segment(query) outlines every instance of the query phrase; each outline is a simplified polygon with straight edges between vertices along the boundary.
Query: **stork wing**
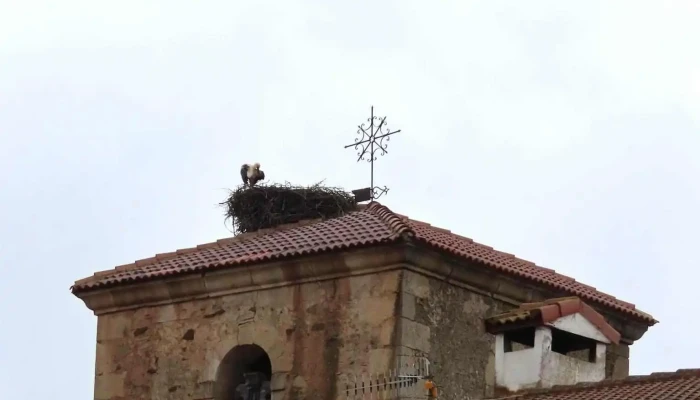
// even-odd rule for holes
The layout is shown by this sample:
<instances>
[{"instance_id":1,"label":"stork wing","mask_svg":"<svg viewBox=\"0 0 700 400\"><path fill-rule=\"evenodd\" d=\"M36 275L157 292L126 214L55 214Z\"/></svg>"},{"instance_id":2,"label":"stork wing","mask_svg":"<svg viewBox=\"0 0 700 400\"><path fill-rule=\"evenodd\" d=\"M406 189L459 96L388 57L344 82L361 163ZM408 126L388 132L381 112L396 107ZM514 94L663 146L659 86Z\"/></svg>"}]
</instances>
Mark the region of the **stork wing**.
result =
<instances>
[{"instance_id":1,"label":"stork wing","mask_svg":"<svg viewBox=\"0 0 700 400\"><path fill-rule=\"evenodd\" d=\"M240 172L243 183L246 184L248 183L248 175L247 177L248 170L248 166L244 164L241 168Z\"/></svg>"}]
</instances>

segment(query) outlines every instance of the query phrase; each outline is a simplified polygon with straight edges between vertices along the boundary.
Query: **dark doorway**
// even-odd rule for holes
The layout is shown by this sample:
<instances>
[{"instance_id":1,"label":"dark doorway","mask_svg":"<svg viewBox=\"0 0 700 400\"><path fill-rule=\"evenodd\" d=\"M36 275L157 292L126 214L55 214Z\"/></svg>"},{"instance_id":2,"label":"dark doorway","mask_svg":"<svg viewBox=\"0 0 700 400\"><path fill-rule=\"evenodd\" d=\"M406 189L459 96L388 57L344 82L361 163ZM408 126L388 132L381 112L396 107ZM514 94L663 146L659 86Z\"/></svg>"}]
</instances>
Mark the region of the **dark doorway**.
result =
<instances>
[{"instance_id":1,"label":"dark doorway","mask_svg":"<svg viewBox=\"0 0 700 400\"><path fill-rule=\"evenodd\" d=\"M227 353L218 368L214 390L215 400L241 400L241 397L235 392L238 385L244 383L244 374L250 372L259 372L263 373L268 381L271 379L271 362L269 357L265 351L259 346L254 344L236 346Z\"/></svg>"}]
</instances>

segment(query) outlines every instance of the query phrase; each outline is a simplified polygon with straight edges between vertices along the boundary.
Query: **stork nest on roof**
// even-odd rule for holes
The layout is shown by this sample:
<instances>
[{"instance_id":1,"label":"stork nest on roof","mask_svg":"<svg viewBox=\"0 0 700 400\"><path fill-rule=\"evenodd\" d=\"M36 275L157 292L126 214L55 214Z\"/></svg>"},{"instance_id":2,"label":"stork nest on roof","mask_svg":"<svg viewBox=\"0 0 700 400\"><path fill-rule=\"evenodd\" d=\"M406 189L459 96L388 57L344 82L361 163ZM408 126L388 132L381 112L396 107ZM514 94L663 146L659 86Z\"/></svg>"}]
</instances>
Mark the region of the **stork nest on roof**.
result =
<instances>
[{"instance_id":1,"label":"stork nest on roof","mask_svg":"<svg viewBox=\"0 0 700 400\"><path fill-rule=\"evenodd\" d=\"M257 185L252 187L242 186L231 192L228 199L220 204L225 208L226 220L232 219L235 234L251 232L308 219L326 219L338 217L356 209L357 204L354 196L341 189L323 186L322 182L308 187L295 186L288 183L282 184Z\"/></svg>"}]
</instances>

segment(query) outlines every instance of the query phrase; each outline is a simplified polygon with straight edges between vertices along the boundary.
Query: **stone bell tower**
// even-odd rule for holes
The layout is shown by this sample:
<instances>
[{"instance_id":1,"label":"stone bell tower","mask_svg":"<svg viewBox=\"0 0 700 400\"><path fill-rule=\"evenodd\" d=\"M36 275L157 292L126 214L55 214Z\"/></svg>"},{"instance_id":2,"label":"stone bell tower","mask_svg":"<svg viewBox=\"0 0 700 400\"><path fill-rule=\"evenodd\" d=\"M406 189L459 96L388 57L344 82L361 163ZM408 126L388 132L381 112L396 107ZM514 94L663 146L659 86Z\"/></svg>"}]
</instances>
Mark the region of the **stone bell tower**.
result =
<instances>
[{"instance_id":1,"label":"stone bell tower","mask_svg":"<svg viewBox=\"0 0 700 400\"><path fill-rule=\"evenodd\" d=\"M402 379L409 392L398 393L394 398L426 398L416 371L403 369L413 358L430 360L430 375L449 397L478 399L493 391L495 371L494 337L483 324L486 317L512 309L522 303L545 300L556 294L583 295L621 335L620 344L610 343L605 351L605 376L627 376L627 346L642 335L655 320L627 303L612 299L578 282L444 230L398 215L376 202L336 218L300 222L262 230L142 260L77 281L71 290L97 315L95 400L151 399L230 400L248 396L278 399L351 399L358 386L371 381L373 391L395 390L385 379ZM373 379L357 379L371 373ZM566 282L566 286L556 287L557 282Z\"/></svg>"}]
</instances>

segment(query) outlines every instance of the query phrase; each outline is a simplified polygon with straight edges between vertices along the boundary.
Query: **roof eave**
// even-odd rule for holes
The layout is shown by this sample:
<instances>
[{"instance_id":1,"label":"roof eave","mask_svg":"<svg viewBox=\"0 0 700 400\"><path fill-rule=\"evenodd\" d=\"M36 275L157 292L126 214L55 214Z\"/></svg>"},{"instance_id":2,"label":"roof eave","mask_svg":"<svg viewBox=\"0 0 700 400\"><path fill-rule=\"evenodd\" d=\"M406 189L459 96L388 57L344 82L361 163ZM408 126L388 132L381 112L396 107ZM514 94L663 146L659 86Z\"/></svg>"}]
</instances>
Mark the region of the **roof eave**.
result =
<instances>
[{"instance_id":1,"label":"roof eave","mask_svg":"<svg viewBox=\"0 0 700 400\"><path fill-rule=\"evenodd\" d=\"M650 327L659 322L651 316L651 315L636 308L632 309L628 309L620 307L611 306L584 294L572 293L545 281L531 278L523 275L512 274L505 270L500 266L475 257L455 257L455 254L440 247L419 239L414 241L419 245L424 246L437 251L451 258L458 258L469 259L469 261L474 262L498 271L506 275L511 276L517 279L521 279L537 285L543 285L553 289L568 293L567 296L576 296L599 307L609 310L616 313L622 313L643 323Z\"/></svg>"}]
</instances>

